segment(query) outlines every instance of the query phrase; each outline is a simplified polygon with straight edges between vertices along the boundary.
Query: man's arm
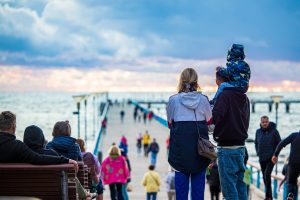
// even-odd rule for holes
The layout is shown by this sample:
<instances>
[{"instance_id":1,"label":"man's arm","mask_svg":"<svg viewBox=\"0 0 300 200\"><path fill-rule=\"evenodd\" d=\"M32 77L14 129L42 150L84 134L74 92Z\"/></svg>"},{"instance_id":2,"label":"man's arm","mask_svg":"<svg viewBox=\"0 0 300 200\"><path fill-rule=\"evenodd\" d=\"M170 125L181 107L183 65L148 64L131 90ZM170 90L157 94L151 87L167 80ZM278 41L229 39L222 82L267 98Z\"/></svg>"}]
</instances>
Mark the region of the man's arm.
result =
<instances>
[{"instance_id":1,"label":"man's arm","mask_svg":"<svg viewBox=\"0 0 300 200\"><path fill-rule=\"evenodd\" d=\"M16 157L17 155L19 161L22 162L33 164L38 164L42 165L55 164L69 163L69 159L66 158L62 156L58 157L59 156L42 155L37 153L33 151L26 145L20 141L18 144L16 150L15 148L16 153Z\"/></svg>"},{"instance_id":2,"label":"man's arm","mask_svg":"<svg viewBox=\"0 0 300 200\"><path fill-rule=\"evenodd\" d=\"M213 108L212 112L213 120L213 124L217 124L223 121L224 121L226 115L228 110L228 106L229 104L228 100L224 94L224 92L222 92L217 99L217 100Z\"/></svg>"},{"instance_id":3,"label":"man's arm","mask_svg":"<svg viewBox=\"0 0 300 200\"><path fill-rule=\"evenodd\" d=\"M279 143L277 146L276 151L275 149L274 156L277 157L278 157L279 154L282 149L283 148L287 145L291 143L295 138L297 134L298 133L293 133Z\"/></svg>"}]
</instances>

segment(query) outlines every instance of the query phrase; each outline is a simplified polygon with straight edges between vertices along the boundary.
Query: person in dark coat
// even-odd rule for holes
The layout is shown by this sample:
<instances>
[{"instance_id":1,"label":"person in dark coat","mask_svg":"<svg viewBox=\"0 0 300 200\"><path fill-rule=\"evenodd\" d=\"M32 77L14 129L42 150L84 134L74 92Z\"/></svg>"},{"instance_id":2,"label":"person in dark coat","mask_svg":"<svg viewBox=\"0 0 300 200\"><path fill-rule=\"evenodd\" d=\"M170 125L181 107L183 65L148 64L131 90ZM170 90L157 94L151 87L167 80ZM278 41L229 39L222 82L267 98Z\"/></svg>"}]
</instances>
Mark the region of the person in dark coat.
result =
<instances>
[{"instance_id":1,"label":"person in dark coat","mask_svg":"<svg viewBox=\"0 0 300 200\"><path fill-rule=\"evenodd\" d=\"M246 185L243 181L244 177L245 167L244 163L245 157L245 141L248 136L248 132L250 116L250 102L243 88L235 87L228 87L223 90L217 98L214 105L212 113L213 123L215 126L213 134L214 139L217 143L218 147L217 153L218 157L219 172L220 176L222 194L225 199L247 199ZM218 81L219 77L218 69L217 68L216 77L216 82L220 87L221 81Z\"/></svg>"},{"instance_id":2,"label":"person in dark coat","mask_svg":"<svg viewBox=\"0 0 300 200\"><path fill-rule=\"evenodd\" d=\"M178 88L178 93L170 97L167 107L167 117L170 129L170 148L168 162L175 171L175 178L176 200L184 200L188 199L189 188L191 188L191 193L192 199L203 200L204 198L205 176L205 172L210 160L199 155L197 151L197 144L199 136L209 140L208 133L207 123L211 118L212 114L210 105L207 97L197 91L199 87L198 82L198 76L195 70L191 68L187 68L181 73Z\"/></svg>"},{"instance_id":3,"label":"person in dark coat","mask_svg":"<svg viewBox=\"0 0 300 200\"><path fill-rule=\"evenodd\" d=\"M282 149L283 148L289 144L291 144L289 158L288 166L287 179L287 185L288 191L287 193L295 199L297 198L298 191L297 180L300 174L300 131L291 134L286 138L279 143L276 149L272 158L272 161L274 164L277 163L279 154Z\"/></svg>"},{"instance_id":4,"label":"person in dark coat","mask_svg":"<svg viewBox=\"0 0 300 200\"><path fill-rule=\"evenodd\" d=\"M158 151L159 153L159 145L154 137L153 140L151 144L150 144L148 149L148 153L151 153L150 163L151 165L156 166Z\"/></svg>"},{"instance_id":5,"label":"person in dark coat","mask_svg":"<svg viewBox=\"0 0 300 200\"><path fill-rule=\"evenodd\" d=\"M2 152L0 155L0 163L27 163L43 165L69 163L73 164L78 169L77 162L71 159L68 159L62 156L56 156L42 155L37 153L33 151L25 144L21 141L17 140L15 135L16 127L16 115L9 111L5 111L0 113L0 152Z\"/></svg>"},{"instance_id":6,"label":"person in dark coat","mask_svg":"<svg viewBox=\"0 0 300 200\"><path fill-rule=\"evenodd\" d=\"M269 118L266 116L262 116L261 119L260 127L261 128L256 131L255 143L255 147L257 155L259 158L261 169L263 175L263 179L266 189L265 195L265 199L272 199L272 188L271 175L274 165L271 159L274 153L277 146L281 140L279 133L276 128L276 124L272 122L269 122Z\"/></svg>"},{"instance_id":7,"label":"person in dark coat","mask_svg":"<svg viewBox=\"0 0 300 200\"><path fill-rule=\"evenodd\" d=\"M71 137L71 127L68 121L58 121L54 126L52 134L53 138L53 140L48 143L46 147L46 148L53 149L58 153L68 158L73 159L78 161L82 161L82 156L79 145L76 143L76 139Z\"/></svg>"},{"instance_id":8,"label":"person in dark coat","mask_svg":"<svg viewBox=\"0 0 300 200\"><path fill-rule=\"evenodd\" d=\"M37 126L33 125L31 125L26 128L24 132L23 142L31 149L37 153L46 155L59 156L59 154L55 151L52 149L46 149L45 146L45 138L42 129Z\"/></svg>"}]
</instances>

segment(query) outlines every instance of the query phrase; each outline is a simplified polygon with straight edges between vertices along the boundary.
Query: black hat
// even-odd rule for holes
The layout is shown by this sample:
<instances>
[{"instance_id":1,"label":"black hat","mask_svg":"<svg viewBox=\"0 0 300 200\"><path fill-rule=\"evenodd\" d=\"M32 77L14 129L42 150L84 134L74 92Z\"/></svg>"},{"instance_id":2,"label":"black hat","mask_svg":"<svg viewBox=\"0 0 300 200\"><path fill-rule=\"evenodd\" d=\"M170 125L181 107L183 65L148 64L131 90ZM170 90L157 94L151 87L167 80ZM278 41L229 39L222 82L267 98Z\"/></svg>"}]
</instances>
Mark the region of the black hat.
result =
<instances>
[{"instance_id":1,"label":"black hat","mask_svg":"<svg viewBox=\"0 0 300 200\"><path fill-rule=\"evenodd\" d=\"M30 127L29 125L26 129L25 128L23 141L28 147L33 148L37 148L35 147L42 148L44 147L45 140L44 135L42 129L37 126L33 125L32 125Z\"/></svg>"}]
</instances>

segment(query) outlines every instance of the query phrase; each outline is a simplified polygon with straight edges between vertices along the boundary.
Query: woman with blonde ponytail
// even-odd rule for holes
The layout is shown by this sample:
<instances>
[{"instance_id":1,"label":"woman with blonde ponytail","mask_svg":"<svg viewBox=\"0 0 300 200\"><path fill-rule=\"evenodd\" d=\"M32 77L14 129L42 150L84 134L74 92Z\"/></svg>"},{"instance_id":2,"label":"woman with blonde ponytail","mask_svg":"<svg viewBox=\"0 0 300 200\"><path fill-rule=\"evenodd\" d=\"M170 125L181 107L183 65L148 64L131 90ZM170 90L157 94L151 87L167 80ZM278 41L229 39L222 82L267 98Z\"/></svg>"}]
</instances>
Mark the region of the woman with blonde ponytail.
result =
<instances>
[{"instance_id":1,"label":"woman with blonde ponytail","mask_svg":"<svg viewBox=\"0 0 300 200\"><path fill-rule=\"evenodd\" d=\"M208 139L208 134L207 121L211 120L212 114L211 107L209 103L208 98L198 91L200 88L198 82L198 76L196 72L193 68L186 68L181 72L178 87L178 93L170 97L167 108L167 114L170 130L170 149L168 161L175 171L175 178L176 200L188 200L189 187L191 184L191 193L192 199L204 200L205 182L205 170L208 165L210 160L198 155L197 148L197 143L199 135L204 138Z\"/></svg>"}]
</instances>

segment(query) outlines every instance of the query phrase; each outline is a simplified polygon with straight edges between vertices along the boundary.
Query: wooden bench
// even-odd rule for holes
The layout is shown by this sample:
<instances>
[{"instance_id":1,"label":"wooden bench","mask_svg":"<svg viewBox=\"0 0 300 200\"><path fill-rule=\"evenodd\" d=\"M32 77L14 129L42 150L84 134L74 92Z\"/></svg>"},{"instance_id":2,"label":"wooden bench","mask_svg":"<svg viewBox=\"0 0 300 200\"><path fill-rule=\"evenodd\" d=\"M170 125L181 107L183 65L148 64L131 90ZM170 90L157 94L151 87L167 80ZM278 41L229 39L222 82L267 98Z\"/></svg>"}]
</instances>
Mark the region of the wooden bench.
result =
<instances>
[{"instance_id":1,"label":"wooden bench","mask_svg":"<svg viewBox=\"0 0 300 200\"><path fill-rule=\"evenodd\" d=\"M78 178L82 186L87 190L91 189L90 188L89 186L88 175L88 169L87 165L86 165L82 162L78 162L79 169L77 174L77 178Z\"/></svg>"},{"instance_id":2,"label":"wooden bench","mask_svg":"<svg viewBox=\"0 0 300 200\"><path fill-rule=\"evenodd\" d=\"M74 167L72 164L50 165L37 165L25 164L21 163L15 164L16 163L11 164L7 163L8 164L0 164L0 196L14 196L35 197L40 198L44 200L62 199L63 200L73 199L77 199L76 185L75 180L76 175Z\"/></svg>"}]
</instances>

